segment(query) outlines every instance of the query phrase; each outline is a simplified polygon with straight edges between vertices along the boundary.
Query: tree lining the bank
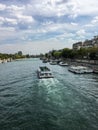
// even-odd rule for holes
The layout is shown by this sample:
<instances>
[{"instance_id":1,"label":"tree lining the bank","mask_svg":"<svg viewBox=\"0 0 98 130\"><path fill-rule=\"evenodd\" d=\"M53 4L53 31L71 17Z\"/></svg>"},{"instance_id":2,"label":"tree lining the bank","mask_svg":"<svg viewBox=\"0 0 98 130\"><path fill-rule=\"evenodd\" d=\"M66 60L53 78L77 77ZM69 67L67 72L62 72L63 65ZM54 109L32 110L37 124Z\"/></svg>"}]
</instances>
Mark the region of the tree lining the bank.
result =
<instances>
[{"instance_id":1,"label":"tree lining the bank","mask_svg":"<svg viewBox=\"0 0 98 130\"><path fill-rule=\"evenodd\" d=\"M94 47L92 48L80 48L79 50L75 50L67 48L65 48L61 50L53 50L48 53L45 54L45 57L48 58L56 58L54 59L63 58L78 59L85 59L98 60L98 47Z\"/></svg>"}]
</instances>

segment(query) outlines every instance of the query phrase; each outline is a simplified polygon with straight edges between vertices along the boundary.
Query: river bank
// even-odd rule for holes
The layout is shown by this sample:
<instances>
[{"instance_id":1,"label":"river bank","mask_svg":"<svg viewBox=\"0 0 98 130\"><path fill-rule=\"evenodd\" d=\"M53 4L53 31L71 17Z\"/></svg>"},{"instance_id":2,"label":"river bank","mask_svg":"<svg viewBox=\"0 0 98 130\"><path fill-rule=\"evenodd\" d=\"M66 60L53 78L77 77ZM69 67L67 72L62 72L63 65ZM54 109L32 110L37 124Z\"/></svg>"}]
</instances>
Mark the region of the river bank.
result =
<instances>
[{"instance_id":1,"label":"river bank","mask_svg":"<svg viewBox=\"0 0 98 130\"><path fill-rule=\"evenodd\" d=\"M7 58L9 59L5 59L1 60L0 58L0 63L4 63L11 62L14 60L11 58Z\"/></svg>"},{"instance_id":2,"label":"river bank","mask_svg":"<svg viewBox=\"0 0 98 130\"><path fill-rule=\"evenodd\" d=\"M5 63L14 61L18 61L23 60L28 58L23 58L17 59L7 58L9 59L5 59L1 60L0 58L0 63Z\"/></svg>"}]
</instances>

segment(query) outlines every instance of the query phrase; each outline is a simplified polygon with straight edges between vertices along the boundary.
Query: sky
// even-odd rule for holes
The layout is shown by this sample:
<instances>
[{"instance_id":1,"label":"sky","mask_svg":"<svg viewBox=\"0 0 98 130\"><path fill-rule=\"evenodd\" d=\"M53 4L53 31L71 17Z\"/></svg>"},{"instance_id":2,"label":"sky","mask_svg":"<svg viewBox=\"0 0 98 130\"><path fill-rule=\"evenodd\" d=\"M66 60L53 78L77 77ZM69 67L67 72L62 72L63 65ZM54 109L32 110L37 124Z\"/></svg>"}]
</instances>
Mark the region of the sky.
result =
<instances>
[{"instance_id":1,"label":"sky","mask_svg":"<svg viewBox=\"0 0 98 130\"><path fill-rule=\"evenodd\" d=\"M79 41L83 41L87 39L92 39L94 35L95 36L98 35L98 0L46 0L0 0L0 52L3 53L16 53L16 52L21 50L24 54L36 54L45 53L51 50L56 49L56 50L64 48L72 48L72 44L77 42Z\"/></svg>"}]
</instances>

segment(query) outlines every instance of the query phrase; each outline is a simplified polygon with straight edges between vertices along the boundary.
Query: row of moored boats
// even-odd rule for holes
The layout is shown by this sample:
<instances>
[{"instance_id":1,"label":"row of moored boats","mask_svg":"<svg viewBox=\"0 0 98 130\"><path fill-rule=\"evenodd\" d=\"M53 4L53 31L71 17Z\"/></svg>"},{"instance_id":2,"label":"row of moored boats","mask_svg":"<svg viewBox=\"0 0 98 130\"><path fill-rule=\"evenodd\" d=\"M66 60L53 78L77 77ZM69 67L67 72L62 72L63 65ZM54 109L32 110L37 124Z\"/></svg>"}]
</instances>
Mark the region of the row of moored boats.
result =
<instances>
[{"instance_id":1,"label":"row of moored boats","mask_svg":"<svg viewBox=\"0 0 98 130\"><path fill-rule=\"evenodd\" d=\"M84 66L76 65L72 65L69 66L69 65L69 64L65 62L61 62L57 63L57 61L50 61L50 63L49 61L50 65L55 65L59 64L61 66L68 66L70 67L68 67L68 71L73 72L71 73L82 74L89 73L93 73L94 71L92 68ZM50 69L46 66L40 66L38 70L37 69L38 78L53 78L54 77ZM47 63L45 62L44 62L42 63Z\"/></svg>"}]
</instances>

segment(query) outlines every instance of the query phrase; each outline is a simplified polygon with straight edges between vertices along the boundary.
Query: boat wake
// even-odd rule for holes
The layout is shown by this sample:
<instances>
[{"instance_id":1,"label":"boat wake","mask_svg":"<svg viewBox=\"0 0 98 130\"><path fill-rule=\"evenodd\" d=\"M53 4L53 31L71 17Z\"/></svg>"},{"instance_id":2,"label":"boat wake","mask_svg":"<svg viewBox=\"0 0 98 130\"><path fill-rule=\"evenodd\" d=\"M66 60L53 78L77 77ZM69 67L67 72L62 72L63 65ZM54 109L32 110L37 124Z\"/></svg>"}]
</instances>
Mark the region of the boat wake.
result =
<instances>
[{"instance_id":1,"label":"boat wake","mask_svg":"<svg viewBox=\"0 0 98 130\"><path fill-rule=\"evenodd\" d=\"M42 87L42 89L47 91L47 94L51 95L49 94L55 94L59 92L63 89L65 88L61 87L64 85L58 80L53 78L54 79L42 79L39 81L39 85L37 86Z\"/></svg>"},{"instance_id":2,"label":"boat wake","mask_svg":"<svg viewBox=\"0 0 98 130\"><path fill-rule=\"evenodd\" d=\"M48 78L50 79L40 79L39 84L39 86L43 86L44 85L46 87L52 86L56 86L59 82L58 80L53 78Z\"/></svg>"}]
</instances>

